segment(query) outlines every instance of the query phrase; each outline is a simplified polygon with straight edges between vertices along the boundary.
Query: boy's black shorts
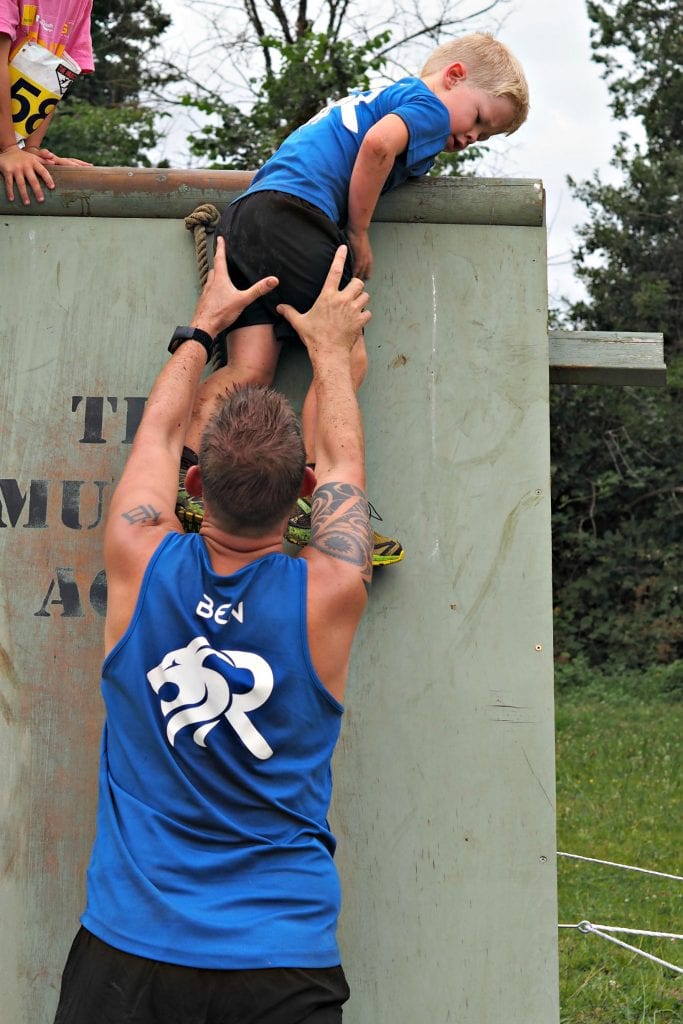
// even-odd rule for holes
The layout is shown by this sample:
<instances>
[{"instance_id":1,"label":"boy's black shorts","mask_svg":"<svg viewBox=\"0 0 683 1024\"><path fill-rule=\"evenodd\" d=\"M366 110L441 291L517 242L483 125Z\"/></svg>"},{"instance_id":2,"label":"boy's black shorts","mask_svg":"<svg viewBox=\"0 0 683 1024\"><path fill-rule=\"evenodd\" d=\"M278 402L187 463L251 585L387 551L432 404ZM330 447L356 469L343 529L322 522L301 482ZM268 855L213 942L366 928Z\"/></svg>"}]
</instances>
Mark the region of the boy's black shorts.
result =
<instances>
[{"instance_id":1,"label":"boy's black shorts","mask_svg":"<svg viewBox=\"0 0 683 1024\"><path fill-rule=\"evenodd\" d=\"M319 969L281 968L227 971L189 968L134 956L115 949L81 928L74 941L65 967L55 1024L342 1024L342 1003L348 999L349 991L341 966Z\"/></svg>"},{"instance_id":2,"label":"boy's black shorts","mask_svg":"<svg viewBox=\"0 0 683 1024\"><path fill-rule=\"evenodd\" d=\"M298 340L297 334L284 319L274 311L281 301L291 305L301 313L310 309L321 290L337 248L348 242L342 230L322 211L303 199L278 191L263 191L249 194L224 210L217 233L226 239L229 273L236 287L244 289L267 275L276 275L280 282L278 288L249 305L228 330L259 324L273 324L277 340ZM352 260L349 252L340 284L342 289L352 277Z\"/></svg>"}]
</instances>

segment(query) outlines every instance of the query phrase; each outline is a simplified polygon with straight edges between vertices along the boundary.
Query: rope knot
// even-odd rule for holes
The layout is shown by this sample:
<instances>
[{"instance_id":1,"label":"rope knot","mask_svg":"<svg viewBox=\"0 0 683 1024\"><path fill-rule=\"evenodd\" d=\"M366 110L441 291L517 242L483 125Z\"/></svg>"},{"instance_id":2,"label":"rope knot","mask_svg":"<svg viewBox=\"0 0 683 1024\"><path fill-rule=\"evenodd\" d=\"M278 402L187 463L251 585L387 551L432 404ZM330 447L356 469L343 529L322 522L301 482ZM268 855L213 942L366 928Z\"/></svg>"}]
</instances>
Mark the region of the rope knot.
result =
<instances>
[{"instance_id":1,"label":"rope knot","mask_svg":"<svg viewBox=\"0 0 683 1024\"><path fill-rule=\"evenodd\" d=\"M220 219L220 214L216 207L208 202L195 208L193 212L184 219L185 227L194 233L196 259L202 289L206 283L209 269L209 258L207 250L207 231L214 230Z\"/></svg>"},{"instance_id":2,"label":"rope knot","mask_svg":"<svg viewBox=\"0 0 683 1024\"><path fill-rule=\"evenodd\" d=\"M197 228L203 227L206 230L214 230L220 219L220 214L216 207L208 202L195 208L193 212L185 218L185 227L189 230L193 231Z\"/></svg>"}]
</instances>

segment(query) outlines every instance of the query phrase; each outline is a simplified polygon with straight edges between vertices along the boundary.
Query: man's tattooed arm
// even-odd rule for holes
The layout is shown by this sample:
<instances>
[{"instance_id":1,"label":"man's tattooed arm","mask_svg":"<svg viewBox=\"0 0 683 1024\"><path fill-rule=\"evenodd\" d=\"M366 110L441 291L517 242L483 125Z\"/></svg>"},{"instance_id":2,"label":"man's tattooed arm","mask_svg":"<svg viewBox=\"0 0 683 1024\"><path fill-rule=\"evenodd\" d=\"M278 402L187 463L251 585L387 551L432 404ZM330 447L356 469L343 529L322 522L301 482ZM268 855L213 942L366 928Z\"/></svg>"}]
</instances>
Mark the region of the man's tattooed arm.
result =
<instances>
[{"instance_id":1,"label":"man's tattooed arm","mask_svg":"<svg viewBox=\"0 0 683 1024\"><path fill-rule=\"evenodd\" d=\"M140 505L121 513L121 517L127 521L131 525L149 522L158 523L161 513L154 508L151 504L140 504Z\"/></svg>"},{"instance_id":2,"label":"man's tattooed arm","mask_svg":"<svg viewBox=\"0 0 683 1024\"><path fill-rule=\"evenodd\" d=\"M372 577L373 538L370 522L368 502L362 489L350 484L331 482L321 486L315 491L312 509L312 531L309 546L330 556L359 567L363 581L368 586Z\"/></svg>"}]
</instances>

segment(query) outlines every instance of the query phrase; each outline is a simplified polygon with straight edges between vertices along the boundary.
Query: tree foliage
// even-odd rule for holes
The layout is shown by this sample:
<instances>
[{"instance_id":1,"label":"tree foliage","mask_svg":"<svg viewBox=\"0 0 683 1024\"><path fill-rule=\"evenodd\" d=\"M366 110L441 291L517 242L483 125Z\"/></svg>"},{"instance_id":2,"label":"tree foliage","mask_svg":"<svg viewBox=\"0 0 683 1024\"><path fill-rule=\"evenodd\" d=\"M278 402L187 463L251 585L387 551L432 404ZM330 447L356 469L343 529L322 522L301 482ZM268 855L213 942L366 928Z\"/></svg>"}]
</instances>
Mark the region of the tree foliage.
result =
<instances>
[{"instance_id":1,"label":"tree foliage","mask_svg":"<svg viewBox=\"0 0 683 1024\"><path fill-rule=\"evenodd\" d=\"M616 118L640 117L646 137L646 144L631 146L623 133L611 161L623 182L618 185L605 184L597 173L589 182L570 182L576 195L589 207L590 221L578 230L581 243L575 255L575 270L588 291L588 300L573 304L568 315L577 326L601 331L627 325L629 329L664 332L667 350L673 354L683 350L682 298L683 294L683 217L682 213L683 153L683 41L680 0L619 0L609 3L588 2L588 13L594 25L591 35L594 59L603 66Z\"/></svg>"},{"instance_id":2,"label":"tree foliage","mask_svg":"<svg viewBox=\"0 0 683 1024\"><path fill-rule=\"evenodd\" d=\"M221 54L214 76L203 74L183 100L185 106L199 111L207 121L188 141L192 153L221 167L249 170L259 166L278 148L283 139L325 105L348 94L354 87L367 88L378 75L394 78L417 71L417 61L409 72L399 61L407 47L434 46L447 34L466 31L465 23L503 1L493 0L482 8L467 6L468 0L432 7L433 16L426 20L417 4L398 3L388 18L383 12L382 29L372 27L373 12L354 0L245 0L232 9L229 28L217 20L213 22L214 54ZM459 173L463 158L444 161L441 173ZM215 89L206 83L218 79L220 86ZM470 152L463 159L475 159L480 154ZM227 81L225 67L233 69Z\"/></svg>"},{"instance_id":3,"label":"tree foliage","mask_svg":"<svg viewBox=\"0 0 683 1024\"><path fill-rule=\"evenodd\" d=\"M266 35L261 40L266 68L257 100L247 113L217 96L184 101L205 113L218 116L220 123L206 126L190 142L192 152L232 169L252 169L261 165L291 132L310 118L326 103L346 94L354 86L369 87L369 72L380 70L385 62L380 52L390 35L385 32L359 45L307 29L292 43ZM274 54L280 56L275 70Z\"/></svg>"},{"instance_id":4,"label":"tree foliage","mask_svg":"<svg viewBox=\"0 0 683 1024\"><path fill-rule=\"evenodd\" d=\"M591 181L576 184L570 180L575 193L592 211L591 221L577 230L582 241L575 255L575 271L586 287L589 300L576 302L569 311L571 321L583 329L608 330L627 325L629 329L663 332L668 353L683 351L683 220L681 208L681 186L683 182L683 152L641 153L639 146L631 156L624 139L616 150L612 163L624 176L624 184L619 186L603 184L597 173Z\"/></svg>"},{"instance_id":5,"label":"tree foliage","mask_svg":"<svg viewBox=\"0 0 683 1024\"><path fill-rule=\"evenodd\" d=\"M157 144L159 136L155 124L156 116L154 110L135 104L127 103L114 106L95 106L80 98L73 98L50 127L47 144L61 155L74 156L88 161L98 166L151 166L147 152Z\"/></svg>"},{"instance_id":6,"label":"tree foliage","mask_svg":"<svg viewBox=\"0 0 683 1024\"><path fill-rule=\"evenodd\" d=\"M175 77L159 63L155 65L153 56L161 35L172 21L156 0L94 0L91 26L95 65L95 74L81 76L72 94L63 101L49 130L47 144L62 155L75 156L98 165L150 166L146 152L156 144L159 138L154 109L143 101L141 97L169 83Z\"/></svg>"},{"instance_id":7,"label":"tree foliage","mask_svg":"<svg viewBox=\"0 0 683 1024\"><path fill-rule=\"evenodd\" d=\"M663 389L563 386L552 389L552 478L556 656L563 662L584 656L590 664L638 668L683 658L683 579L683 480L678 440L683 413L683 390L673 388Z\"/></svg>"},{"instance_id":8,"label":"tree foliage","mask_svg":"<svg viewBox=\"0 0 683 1024\"><path fill-rule=\"evenodd\" d=\"M683 475L680 455L683 391L674 385L681 362L681 305L683 256L681 213L683 102L683 35L680 28L680 4L671 0L588 2L594 58L604 69L616 118L640 117L647 142L632 147L623 133L611 161L621 175L621 185L605 184L596 173L590 181L571 185L590 211L589 222L579 229L581 243L575 255L575 271L586 287L589 298L573 305L568 312L573 326L591 330L662 331L670 365L670 386L664 389L556 387L551 395L551 444L553 468L553 540L557 654L561 661L584 658L592 665L638 668L683 658L683 607L681 585L683 553Z\"/></svg>"}]
</instances>

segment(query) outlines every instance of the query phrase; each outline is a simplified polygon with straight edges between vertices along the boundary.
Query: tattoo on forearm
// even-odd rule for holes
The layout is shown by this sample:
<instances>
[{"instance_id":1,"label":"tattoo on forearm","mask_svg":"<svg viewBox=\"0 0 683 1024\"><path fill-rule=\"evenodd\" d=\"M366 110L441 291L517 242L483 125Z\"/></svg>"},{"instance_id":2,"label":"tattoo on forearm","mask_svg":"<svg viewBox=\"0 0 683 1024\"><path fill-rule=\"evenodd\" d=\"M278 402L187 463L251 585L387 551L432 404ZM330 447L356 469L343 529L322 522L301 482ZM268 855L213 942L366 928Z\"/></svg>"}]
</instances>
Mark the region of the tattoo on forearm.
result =
<instances>
[{"instance_id":1,"label":"tattoo on forearm","mask_svg":"<svg viewBox=\"0 0 683 1024\"><path fill-rule=\"evenodd\" d=\"M368 504L363 490L353 485L335 482L320 486L315 492L312 510L312 529L310 546L340 560L356 565L360 568L364 582L368 585L372 576L372 557L373 543Z\"/></svg>"},{"instance_id":2,"label":"tattoo on forearm","mask_svg":"<svg viewBox=\"0 0 683 1024\"><path fill-rule=\"evenodd\" d=\"M121 514L124 519L131 525L135 525L144 522L149 521L158 522L161 513L155 510L153 505L141 504Z\"/></svg>"}]
</instances>

